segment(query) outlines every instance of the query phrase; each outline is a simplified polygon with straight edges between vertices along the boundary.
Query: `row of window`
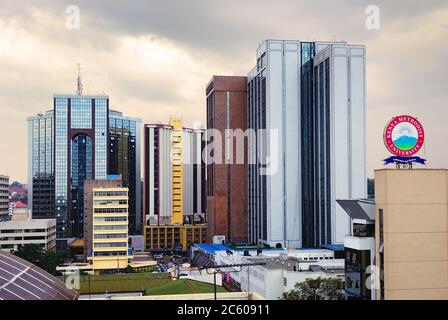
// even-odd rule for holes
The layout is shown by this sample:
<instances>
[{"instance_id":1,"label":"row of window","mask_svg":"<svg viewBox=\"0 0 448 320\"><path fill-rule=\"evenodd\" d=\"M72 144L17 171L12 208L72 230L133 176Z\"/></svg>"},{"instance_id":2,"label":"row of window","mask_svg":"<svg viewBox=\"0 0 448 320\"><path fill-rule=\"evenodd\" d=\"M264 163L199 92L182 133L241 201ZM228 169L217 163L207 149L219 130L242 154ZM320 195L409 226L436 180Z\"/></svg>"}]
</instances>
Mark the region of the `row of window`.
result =
<instances>
[{"instance_id":1,"label":"row of window","mask_svg":"<svg viewBox=\"0 0 448 320\"><path fill-rule=\"evenodd\" d=\"M125 205L129 202L126 200L95 200L94 203L96 205Z\"/></svg>"},{"instance_id":2,"label":"row of window","mask_svg":"<svg viewBox=\"0 0 448 320\"><path fill-rule=\"evenodd\" d=\"M123 238L127 238L127 233L119 233L115 234L95 234L94 237L96 239L108 239Z\"/></svg>"},{"instance_id":3,"label":"row of window","mask_svg":"<svg viewBox=\"0 0 448 320\"><path fill-rule=\"evenodd\" d=\"M106 226L100 225L98 225L93 227L95 228L93 229L98 230L127 230L128 228L128 226L126 225L104 225Z\"/></svg>"},{"instance_id":4,"label":"row of window","mask_svg":"<svg viewBox=\"0 0 448 320\"><path fill-rule=\"evenodd\" d=\"M95 221L98 222L114 222L123 221L123 222L127 221L127 217L123 217L119 216L121 217L95 217Z\"/></svg>"},{"instance_id":5,"label":"row of window","mask_svg":"<svg viewBox=\"0 0 448 320\"><path fill-rule=\"evenodd\" d=\"M94 213L102 214L107 213L127 213L128 211L128 209L126 208L95 208L94 211Z\"/></svg>"},{"instance_id":6,"label":"row of window","mask_svg":"<svg viewBox=\"0 0 448 320\"><path fill-rule=\"evenodd\" d=\"M96 243L95 242L94 247L101 248L120 247L127 247L127 242L108 242L104 243Z\"/></svg>"},{"instance_id":7,"label":"row of window","mask_svg":"<svg viewBox=\"0 0 448 320\"><path fill-rule=\"evenodd\" d=\"M94 194L94 196L101 197L117 197L126 196L128 195L126 191L95 191Z\"/></svg>"},{"instance_id":8,"label":"row of window","mask_svg":"<svg viewBox=\"0 0 448 320\"><path fill-rule=\"evenodd\" d=\"M127 251L114 251L112 252L94 252L94 256L127 256Z\"/></svg>"}]
</instances>

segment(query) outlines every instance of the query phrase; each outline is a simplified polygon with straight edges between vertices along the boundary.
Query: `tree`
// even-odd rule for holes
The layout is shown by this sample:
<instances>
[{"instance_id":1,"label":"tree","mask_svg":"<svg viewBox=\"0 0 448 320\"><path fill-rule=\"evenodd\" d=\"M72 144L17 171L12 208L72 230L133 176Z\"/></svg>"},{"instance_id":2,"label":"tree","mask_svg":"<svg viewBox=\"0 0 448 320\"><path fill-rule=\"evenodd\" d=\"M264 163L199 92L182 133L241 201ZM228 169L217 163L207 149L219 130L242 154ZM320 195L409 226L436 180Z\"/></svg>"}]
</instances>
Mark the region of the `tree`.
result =
<instances>
[{"instance_id":1,"label":"tree","mask_svg":"<svg viewBox=\"0 0 448 320\"><path fill-rule=\"evenodd\" d=\"M320 277L315 279L307 279L303 282L295 284L295 289L290 291L283 294L281 299L284 300L344 300L344 283L341 279L337 278L322 278Z\"/></svg>"},{"instance_id":2,"label":"tree","mask_svg":"<svg viewBox=\"0 0 448 320\"><path fill-rule=\"evenodd\" d=\"M135 273L135 270L129 265L124 269L124 273Z\"/></svg>"},{"instance_id":3,"label":"tree","mask_svg":"<svg viewBox=\"0 0 448 320\"><path fill-rule=\"evenodd\" d=\"M63 253L51 250L44 250L41 245L37 244L28 244L19 247L18 250L13 252L13 254L37 266L54 275L58 275L60 274L56 269L56 267L64 263L67 256Z\"/></svg>"},{"instance_id":4,"label":"tree","mask_svg":"<svg viewBox=\"0 0 448 320\"><path fill-rule=\"evenodd\" d=\"M13 254L33 264L38 265L39 265L43 256L43 250L41 245L35 244L26 244L28 245L19 246L17 251L14 251Z\"/></svg>"}]
</instances>

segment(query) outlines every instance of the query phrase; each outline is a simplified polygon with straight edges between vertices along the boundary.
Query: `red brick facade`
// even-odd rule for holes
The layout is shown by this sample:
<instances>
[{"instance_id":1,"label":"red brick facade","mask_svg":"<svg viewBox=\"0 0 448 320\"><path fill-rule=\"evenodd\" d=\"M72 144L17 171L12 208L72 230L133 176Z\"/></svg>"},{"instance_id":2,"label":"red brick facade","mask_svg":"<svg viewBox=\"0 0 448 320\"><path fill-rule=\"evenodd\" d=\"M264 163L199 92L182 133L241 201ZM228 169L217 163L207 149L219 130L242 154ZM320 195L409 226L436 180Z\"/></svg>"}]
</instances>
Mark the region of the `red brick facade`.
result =
<instances>
[{"instance_id":1,"label":"red brick facade","mask_svg":"<svg viewBox=\"0 0 448 320\"><path fill-rule=\"evenodd\" d=\"M225 130L227 126L227 110L229 104L229 129L236 129L247 130L247 77L214 76L206 88L207 104L207 129L213 128L220 131L223 138L222 142L223 154L222 164L213 164L207 166L207 207L208 241L211 241L214 235L225 235L227 242L240 242L247 241L248 235L247 192L247 141L245 141L244 164L236 164L236 143L233 141L233 164L225 164Z\"/></svg>"}]
</instances>

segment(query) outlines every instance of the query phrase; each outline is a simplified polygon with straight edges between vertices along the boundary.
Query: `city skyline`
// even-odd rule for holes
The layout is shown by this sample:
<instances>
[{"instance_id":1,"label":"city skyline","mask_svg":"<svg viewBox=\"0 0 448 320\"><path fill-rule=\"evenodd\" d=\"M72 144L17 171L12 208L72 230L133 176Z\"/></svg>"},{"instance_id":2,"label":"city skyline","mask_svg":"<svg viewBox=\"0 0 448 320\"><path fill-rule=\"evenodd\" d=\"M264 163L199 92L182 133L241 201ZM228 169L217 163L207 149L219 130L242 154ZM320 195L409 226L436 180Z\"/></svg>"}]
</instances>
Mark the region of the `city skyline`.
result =
<instances>
[{"instance_id":1,"label":"city skyline","mask_svg":"<svg viewBox=\"0 0 448 320\"><path fill-rule=\"evenodd\" d=\"M312 4L285 2L281 5L267 3L258 7L251 1L226 5L215 3L202 7L198 5L176 4L177 11L169 4L158 3L151 6L137 1L135 6L122 8L118 2L107 2L108 10L101 10L103 3L78 2L80 13L80 30L69 30L65 24L67 2L45 1L28 1L18 4L6 1L0 13L0 63L5 75L0 86L0 106L6 115L0 119L0 132L4 138L14 133L15 139L2 139L2 146L6 150L0 162L2 173L7 174L14 180L26 182L27 144L26 116L51 109L53 93L76 91L77 64L80 62L85 94L109 94L113 103L110 108L122 110L128 116L141 118L144 123L156 123L172 116L182 116L187 126L198 119L205 124L204 88L211 74L246 75L253 64L254 50L263 39L273 38L288 39L330 39L334 35L333 39L365 44L367 48L367 130L368 176L372 177L373 169L381 167L381 161L388 153L382 142L383 128L393 115L411 114L419 118L426 129L427 139L422 156L428 159L428 167L446 167L448 156L443 146L444 120L448 112L443 106L447 84L442 77L447 66L436 62L447 55L447 45L435 39L443 39L448 7L445 1L431 1L432 6L409 0L406 7L378 0L376 4L380 10L381 22L379 30L368 30L365 26L367 4L352 2L340 7L336 4L320 1ZM171 28L167 21L176 21ZM254 18L261 16L263 23Z\"/></svg>"}]
</instances>

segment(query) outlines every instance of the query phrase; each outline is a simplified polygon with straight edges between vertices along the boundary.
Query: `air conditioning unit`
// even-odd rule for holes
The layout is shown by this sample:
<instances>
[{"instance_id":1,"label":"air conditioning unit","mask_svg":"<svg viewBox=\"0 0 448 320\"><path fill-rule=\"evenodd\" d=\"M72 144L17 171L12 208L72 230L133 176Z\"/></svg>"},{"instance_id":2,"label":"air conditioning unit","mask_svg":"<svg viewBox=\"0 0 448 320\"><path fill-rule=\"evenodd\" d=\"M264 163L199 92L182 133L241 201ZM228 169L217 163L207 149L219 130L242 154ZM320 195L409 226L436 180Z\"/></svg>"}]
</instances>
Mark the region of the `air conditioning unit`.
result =
<instances>
[{"instance_id":1,"label":"air conditioning unit","mask_svg":"<svg viewBox=\"0 0 448 320\"><path fill-rule=\"evenodd\" d=\"M216 244L225 244L225 236L219 235L215 236L213 238L213 243Z\"/></svg>"}]
</instances>

